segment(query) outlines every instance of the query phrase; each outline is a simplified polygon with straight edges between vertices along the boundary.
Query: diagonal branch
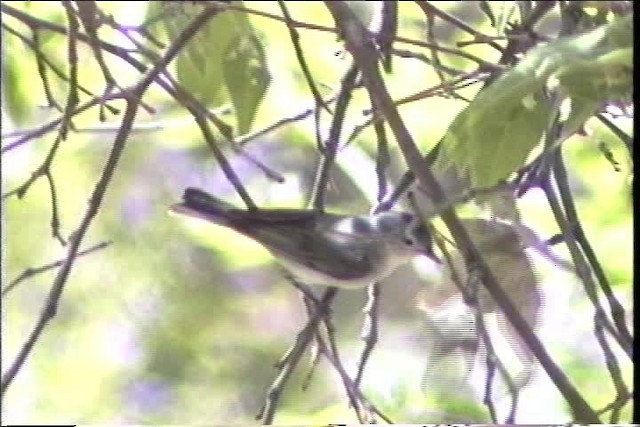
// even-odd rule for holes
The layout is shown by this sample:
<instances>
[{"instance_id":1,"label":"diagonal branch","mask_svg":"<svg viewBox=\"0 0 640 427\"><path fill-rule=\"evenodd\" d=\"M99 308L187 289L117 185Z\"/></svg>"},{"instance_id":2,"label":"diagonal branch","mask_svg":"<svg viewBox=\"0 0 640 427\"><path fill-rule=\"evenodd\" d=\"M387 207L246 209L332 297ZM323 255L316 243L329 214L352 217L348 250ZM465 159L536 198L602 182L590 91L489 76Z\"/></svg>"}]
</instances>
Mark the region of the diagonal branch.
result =
<instances>
[{"instance_id":1,"label":"diagonal branch","mask_svg":"<svg viewBox=\"0 0 640 427\"><path fill-rule=\"evenodd\" d=\"M96 217L125 147L138 110L141 105L143 96L153 81L177 55L183 47L193 36L219 9L210 7L205 10L189 24L163 56L128 93L126 107L119 130L114 140L113 146L107 159L100 178L94 188L88 206L80 223L69 239L69 244L66 258L54 280L40 315L34 327L21 348L16 358L3 375L0 384L0 395L4 396L8 388L24 364L47 325L55 316L64 289L79 252L79 248L94 218Z\"/></svg>"},{"instance_id":2,"label":"diagonal branch","mask_svg":"<svg viewBox=\"0 0 640 427\"><path fill-rule=\"evenodd\" d=\"M407 163L416 176L421 187L430 194L435 203L443 203L447 198L430 168L425 167L421 154L398 112L388 92L377 66L375 48L366 31L345 3L340 1L324 1L345 39L348 51L352 54L362 73L365 85L386 119L394 134ZM552 359L543 345L528 325L502 288L475 245L453 209L447 209L442 214L443 219L464 255L467 265L477 265L483 277L482 282L502 311L535 355L551 379L567 401L577 419L582 422L600 423L599 417Z\"/></svg>"}]
</instances>

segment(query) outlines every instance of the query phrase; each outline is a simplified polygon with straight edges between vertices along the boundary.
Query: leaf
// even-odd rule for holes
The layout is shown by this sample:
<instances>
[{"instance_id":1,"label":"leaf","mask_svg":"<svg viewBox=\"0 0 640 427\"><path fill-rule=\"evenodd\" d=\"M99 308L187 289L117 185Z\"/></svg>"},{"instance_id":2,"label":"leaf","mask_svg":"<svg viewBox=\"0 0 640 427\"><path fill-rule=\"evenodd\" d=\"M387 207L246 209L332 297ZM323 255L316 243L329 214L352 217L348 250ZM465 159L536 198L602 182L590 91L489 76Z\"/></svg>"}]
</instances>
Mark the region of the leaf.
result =
<instances>
[{"instance_id":1,"label":"leaf","mask_svg":"<svg viewBox=\"0 0 640 427\"><path fill-rule=\"evenodd\" d=\"M516 196L512 189L501 188L486 194L481 194L476 197L475 201L479 206L489 210L491 217L512 222L520 221L520 214L516 202Z\"/></svg>"},{"instance_id":2,"label":"leaf","mask_svg":"<svg viewBox=\"0 0 640 427\"><path fill-rule=\"evenodd\" d=\"M446 302L433 309L424 310L424 321L421 333L425 337L424 341L426 345L425 351L428 356L428 362L422 378L422 384L423 388L429 389L438 384L450 384L468 376L471 370L479 342L476 326L475 313L462 300L459 295L446 300Z\"/></svg>"},{"instance_id":3,"label":"leaf","mask_svg":"<svg viewBox=\"0 0 640 427\"><path fill-rule=\"evenodd\" d=\"M478 219L465 219L463 221L473 240L478 243L480 249L485 259L501 285L520 311L537 299L538 285L534 270L527 257L524 246L515 230L509 225L505 223ZM493 311L497 309L494 302L486 300L487 310ZM535 325L535 318L526 318L531 327ZM540 308L536 304L535 309Z\"/></svg>"},{"instance_id":4,"label":"leaf","mask_svg":"<svg viewBox=\"0 0 640 427\"><path fill-rule=\"evenodd\" d=\"M489 20L492 27L496 28L496 19L494 14L492 10L492 7L490 2L486 0L482 0L479 2L479 6L482 12L486 15Z\"/></svg>"},{"instance_id":5,"label":"leaf","mask_svg":"<svg viewBox=\"0 0 640 427\"><path fill-rule=\"evenodd\" d=\"M472 187L489 187L502 180L524 163L528 154L539 141L547 123L550 105L542 93L542 85L537 79L514 70L502 79L479 94L474 100L453 122L443 140L443 152L436 161L436 167L442 170L449 166L449 162L453 163L464 175L468 174Z\"/></svg>"},{"instance_id":6,"label":"leaf","mask_svg":"<svg viewBox=\"0 0 640 427\"><path fill-rule=\"evenodd\" d=\"M230 101L233 103L239 132L244 134L249 127L270 80L263 48L253 29L245 13L233 10L226 10L217 14L194 35L177 57L176 62L178 81L202 103L213 108L219 107ZM193 19L200 14L204 6L188 2L150 2L157 5L149 8L148 15L154 13L156 17L166 15L162 20L166 34L170 42L176 39ZM242 5L242 1L235 1L234 5Z\"/></svg>"},{"instance_id":7,"label":"leaf","mask_svg":"<svg viewBox=\"0 0 640 427\"><path fill-rule=\"evenodd\" d=\"M23 78L23 74L26 70L35 68L35 62L31 62L33 58L32 54L25 55L16 44L15 36L7 36L8 42L2 42L3 58L1 62L1 70L2 96L3 100L2 104L8 114L16 127L22 127L30 118L34 108L33 95L33 88L29 88L27 83L33 80ZM11 58L11 60L3 60L7 58Z\"/></svg>"},{"instance_id":8,"label":"leaf","mask_svg":"<svg viewBox=\"0 0 640 427\"><path fill-rule=\"evenodd\" d=\"M581 98L576 99L572 99L569 115L564 122L562 130L563 137L572 135L576 131L581 128L584 123L597 111L600 105L600 102Z\"/></svg>"},{"instance_id":9,"label":"leaf","mask_svg":"<svg viewBox=\"0 0 640 427\"><path fill-rule=\"evenodd\" d=\"M225 56L223 65L225 82L233 103L237 120L239 134L244 134L249 130L256 112L257 108L267 89L271 79L267 69L266 60L263 47L257 37L252 32L241 36L233 43Z\"/></svg>"},{"instance_id":10,"label":"leaf","mask_svg":"<svg viewBox=\"0 0 640 427\"><path fill-rule=\"evenodd\" d=\"M144 37L142 44L148 49L159 54L161 49L158 43L165 44L169 41L166 28L165 29L164 20L169 16L171 16L170 10L167 6L167 2L159 1L147 1L147 8L143 24L144 28L151 37ZM151 61L146 55L143 57L143 61Z\"/></svg>"},{"instance_id":11,"label":"leaf","mask_svg":"<svg viewBox=\"0 0 640 427\"><path fill-rule=\"evenodd\" d=\"M603 102L612 97L616 99L630 93L632 70L630 62L632 43L632 17L625 17L581 35L563 38L531 50L520 63L483 91L455 118L443 139L442 153L436 161L436 168L443 170L453 165L464 174L468 175L473 187L491 187L521 167L531 151L540 141L551 113L551 105L542 92L552 76L566 95L577 100L578 108L571 119L573 127L576 121L589 113L587 100ZM587 79L580 72L589 63Z\"/></svg>"},{"instance_id":12,"label":"leaf","mask_svg":"<svg viewBox=\"0 0 640 427\"><path fill-rule=\"evenodd\" d=\"M633 90L633 49L629 48L617 49L609 53L599 56L595 61L581 60L573 62L569 65L563 66L557 71L556 76L567 95L574 99L590 100L599 102L614 101L631 102Z\"/></svg>"},{"instance_id":13,"label":"leaf","mask_svg":"<svg viewBox=\"0 0 640 427\"><path fill-rule=\"evenodd\" d=\"M199 100L207 106L218 107L229 100L223 90L222 67L222 58L233 37L234 27L234 15L228 11L219 14L210 19L188 43L177 57L176 62L178 81ZM170 15L164 22L170 42L174 41L191 21L202 12L202 6L184 3L180 12ZM175 7L168 2L166 7Z\"/></svg>"},{"instance_id":14,"label":"leaf","mask_svg":"<svg viewBox=\"0 0 640 427\"><path fill-rule=\"evenodd\" d=\"M542 301L541 291L533 268L525 251L525 245L512 225L503 222L474 218L468 218L461 220L470 236L503 289L530 327L535 330L538 324ZM465 305L454 278L457 277L459 284L466 287L473 286L469 279L468 269L462 255L454 250L451 254L452 265L446 264L443 279L434 291L429 291L430 295L423 294L421 307L426 313L428 321L427 326L437 326L442 340L434 354L435 360L442 358L447 351L462 351L466 359L470 358L468 352L473 351L472 340L469 334L469 328L475 328L475 324L464 311ZM497 313L499 330L525 367L518 380L518 385L523 386L529 378L529 368L532 358L528 350L499 308L482 284L477 284L478 307L483 314Z\"/></svg>"}]
</instances>

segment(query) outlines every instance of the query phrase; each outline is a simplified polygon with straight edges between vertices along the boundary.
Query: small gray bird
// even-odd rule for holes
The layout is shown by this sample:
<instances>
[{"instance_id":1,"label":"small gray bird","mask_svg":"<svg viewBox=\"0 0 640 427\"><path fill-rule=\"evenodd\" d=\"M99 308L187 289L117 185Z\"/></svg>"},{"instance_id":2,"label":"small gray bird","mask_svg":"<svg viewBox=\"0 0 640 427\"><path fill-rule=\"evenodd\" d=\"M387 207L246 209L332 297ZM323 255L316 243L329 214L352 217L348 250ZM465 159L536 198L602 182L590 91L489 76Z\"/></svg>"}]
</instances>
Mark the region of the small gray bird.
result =
<instances>
[{"instance_id":1,"label":"small gray bird","mask_svg":"<svg viewBox=\"0 0 640 427\"><path fill-rule=\"evenodd\" d=\"M230 228L251 238L261 244L298 280L306 284L334 286L344 288L360 288L385 278L399 266L416 255L423 254L437 260L432 251L430 234L425 225L415 215L404 212L386 212L370 216L348 216L318 212L313 210L277 209L244 210L236 208L199 189L187 188L184 193L182 203L171 206L171 211L206 220Z\"/></svg>"}]
</instances>

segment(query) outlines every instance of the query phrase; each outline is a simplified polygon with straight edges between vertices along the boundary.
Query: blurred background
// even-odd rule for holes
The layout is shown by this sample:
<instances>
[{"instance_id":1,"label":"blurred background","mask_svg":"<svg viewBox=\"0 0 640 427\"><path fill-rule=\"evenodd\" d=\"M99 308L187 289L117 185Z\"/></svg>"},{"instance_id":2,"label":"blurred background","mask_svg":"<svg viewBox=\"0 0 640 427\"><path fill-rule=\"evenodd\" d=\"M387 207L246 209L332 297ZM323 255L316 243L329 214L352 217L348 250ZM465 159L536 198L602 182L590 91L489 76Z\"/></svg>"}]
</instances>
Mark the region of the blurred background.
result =
<instances>
[{"instance_id":1,"label":"blurred background","mask_svg":"<svg viewBox=\"0 0 640 427\"><path fill-rule=\"evenodd\" d=\"M211 155L191 117L156 87L145 98L156 114L141 110L102 206L85 239L83 249L105 241L112 244L76 260L58 310L3 400L4 423L152 424L159 423L251 424L263 401L277 371L273 365L284 353L308 318L299 292L285 280L267 250L227 229L170 215L166 209L179 200L185 187L196 186L242 207L241 201ZM437 333L427 328L420 302L442 282L442 268L429 261L417 259L392 274L382 285L379 342L366 369L362 389L367 396L397 423L490 421L483 400L485 371L483 358L453 345L446 357L435 357L432 350ZM632 163L622 143L597 121L588 122L589 135L575 135L564 147L581 220L616 294L631 320L633 257L631 186ZM616 393L593 333L593 311L576 276L531 252L543 304L538 335L556 361L595 409L605 407ZM286 178L283 183L274 182L245 157L221 146L259 207L305 207L319 161L312 114L250 141L243 149ZM61 234L66 235L78 226L113 143L120 117L111 115L102 123L95 108L78 116L68 139L61 143L51 169L56 184ZM67 250L51 235L51 199L48 181L42 177L31 186L24 198L2 197L2 289L27 269L64 259ZM272 82L253 121L256 130L315 107L294 55L286 26L274 20L251 14L250 19L264 45ZM2 137L37 128L60 115L46 103L33 54L21 41L3 30ZM276 418L278 424L356 422L337 373L322 359L307 390L300 388L311 364L307 356L285 390ZM377 186L374 131L370 126L339 153L327 194L328 210L341 213L367 213L375 204ZM2 366L12 363L45 303L56 269L51 269L24 281L2 296ZM466 102L435 97L403 105L399 111L424 153L434 146ZM301 29L300 36L312 72L327 95L337 88L349 63L334 33ZM571 422L570 410L543 370L534 365L532 382L522 391L516 419L520 423ZM360 336L367 294L363 291L340 291L332 310L343 364L353 375L363 346ZM3 195L24 183L48 155L55 136L48 134L2 153ZM415 59L395 58L393 74L385 76L395 100L439 83L434 70ZM533 189L518 203L524 222L544 239L559 231L542 192ZM100 2L98 6L123 25L139 25L145 17L147 2ZM424 14L411 2L400 2L399 35L417 40L424 37ZM93 57L89 46L79 43L79 82L99 93L104 84ZM333 22L321 2L292 2L287 5L296 20L331 27ZM2 2L45 20L64 24L64 10L55 2ZM438 2L439 7L473 24L482 17L477 2ZM368 97L363 89L356 91L343 136L364 122ZM67 46L63 36L42 31L44 51L64 66ZM136 82L140 75L123 62L108 56L108 63L121 88ZM497 350L516 373L520 364L509 343L494 329ZM405 168L400 154L392 142L390 175L394 184ZM497 53L478 43L467 50L489 61L497 61ZM247 2L246 7L280 15L276 2ZM497 388L498 411L503 417L511 403L505 390ZM128 47L126 38L104 27L101 38ZM619 164L616 171L599 148L604 142ZM624 379L631 384L631 361L621 356ZM456 38L456 32L443 24L437 28L442 39ZM631 119L620 117L615 124L631 134ZM64 99L66 84L54 79L58 99ZM550 249L560 257L570 259L563 244ZM471 69L469 62L451 60L451 66ZM472 98L480 85L461 90ZM331 119L325 114L320 123L324 133ZM25 30L18 22L3 16L12 27ZM123 111L123 101L112 103Z\"/></svg>"}]
</instances>

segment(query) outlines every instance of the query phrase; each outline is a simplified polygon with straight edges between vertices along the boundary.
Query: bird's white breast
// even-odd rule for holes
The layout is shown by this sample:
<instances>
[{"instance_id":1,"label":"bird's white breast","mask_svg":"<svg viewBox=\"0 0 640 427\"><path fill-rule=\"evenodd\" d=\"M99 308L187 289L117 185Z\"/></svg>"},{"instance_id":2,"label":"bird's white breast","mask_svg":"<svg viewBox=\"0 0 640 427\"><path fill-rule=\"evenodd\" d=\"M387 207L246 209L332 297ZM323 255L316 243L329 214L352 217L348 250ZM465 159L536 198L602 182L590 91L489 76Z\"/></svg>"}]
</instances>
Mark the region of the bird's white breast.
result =
<instances>
[{"instance_id":1,"label":"bird's white breast","mask_svg":"<svg viewBox=\"0 0 640 427\"><path fill-rule=\"evenodd\" d=\"M371 272L359 278L351 279L338 279L291 260L278 257L278 262L292 274L296 279L305 284L331 286L348 289L363 288L376 281L382 280L392 273L397 267L407 261L410 258L404 254L398 254L393 252L386 244L385 248L380 252L386 254L383 256L378 256L373 264Z\"/></svg>"}]
</instances>

